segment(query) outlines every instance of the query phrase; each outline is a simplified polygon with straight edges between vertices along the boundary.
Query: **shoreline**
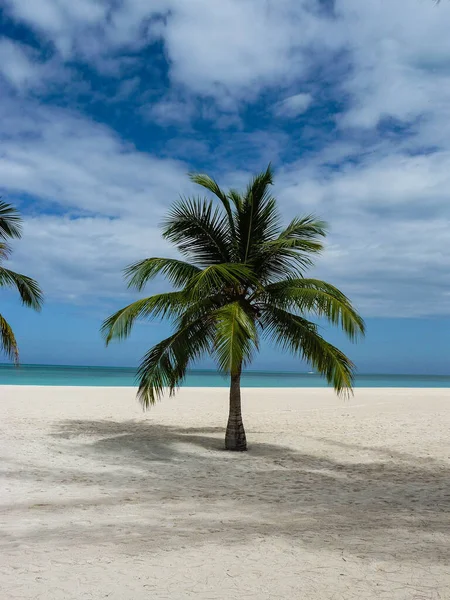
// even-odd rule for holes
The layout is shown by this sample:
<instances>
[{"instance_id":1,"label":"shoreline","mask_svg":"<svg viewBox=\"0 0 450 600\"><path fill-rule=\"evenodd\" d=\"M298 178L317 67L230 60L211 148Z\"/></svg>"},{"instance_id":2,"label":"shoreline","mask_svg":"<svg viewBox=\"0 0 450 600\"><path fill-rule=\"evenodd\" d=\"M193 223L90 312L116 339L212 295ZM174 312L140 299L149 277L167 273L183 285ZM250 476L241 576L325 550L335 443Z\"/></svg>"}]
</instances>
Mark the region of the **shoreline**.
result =
<instances>
[{"instance_id":1,"label":"shoreline","mask_svg":"<svg viewBox=\"0 0 450 600\"><path fill-rule=\"evenodd\" d=\"M22 362L17 365L10 362L0 362L0 371L4 368L9 368L14 370L24 368L45 368L68 369L105 369L114 370L137 371L138 366L91 365L54 364L46 363L28 363ZM450 377L450 373L445 374L433 373L407 373L403 372L397 373L386 373L378 371L376 372L358 372L356 376L370 376L429 377ZM318 373L311 371L256 369L244 369L243 374L253 375L264 374L297 375L301 376L312 375L319 375ZM195 368L188 369L188 373L205 373L214 374L219 373L216 368Z\"/></svg>"},{"instance_id":2,"label":"shoreline","mask_svg":"<svg viewBox=\"0 0 450 600\"><path fill-rule=\"evenodd\" d=\"M112 387L135 388L139 385L135 371L125 368L114 368L47 366L36 365L17 369L13 366L0 368L0 385L10 385L74 387ZM249 371L242 374L241 389L260 388L314 388L327 389L331 387L324 378L316 374L310 373L255 371ZM450 389L450 375L397 375L364 374L360 373L355 376L354 389L379 388L399 388ZM198 370L189 372L182 384L182 388L228 388L230 379L214 370Z\"/></svg>"},{"instance_id":3,"label":"shoreline","mask_svg":"<svg viewBox=\"0 0 450 600\"><path fill-rule=\"evenodd\" d=\"M86 389L91 390L99 390L103 389L118 390L137 390L138 386L117 386L95 385L63 385L57 384L53 385L45 384L4 384L0 383L0 389L25 389L34 388L43 389L47 388L51 389L80 390ZM354 388L350 398L354 397L361 392L384 392L388 391L411 392L419 391L426 392L448 392L450 397L450 387L388 387L359 386ZM274 386L264 387L244 387L240 388L243 394L247 391L256 392L270 392L275 391L291 393L297 391L306 391L324 393L330 392L339 399L341 396L337 395L334 391L332 387L317 387L319 386L305 387L301 386L295 387ZM195 392L204 391L229 391L229 385L224 386L183 386L174 394L176 395L185 391L191 391Z\"/></svg>"}]
</instances>

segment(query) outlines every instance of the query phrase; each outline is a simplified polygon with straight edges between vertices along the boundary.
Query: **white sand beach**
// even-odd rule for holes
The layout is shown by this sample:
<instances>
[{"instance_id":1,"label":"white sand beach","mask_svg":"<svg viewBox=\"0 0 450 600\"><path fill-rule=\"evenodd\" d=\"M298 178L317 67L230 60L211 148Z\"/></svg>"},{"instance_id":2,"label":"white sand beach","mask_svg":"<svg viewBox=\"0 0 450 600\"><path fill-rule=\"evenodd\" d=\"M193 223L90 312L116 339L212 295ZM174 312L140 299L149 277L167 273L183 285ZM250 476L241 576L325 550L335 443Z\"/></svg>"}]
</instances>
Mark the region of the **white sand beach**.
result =
<instances>
[{"instance_id":1,"label":"white sand beach","mask_svg":"<svg viewBox=\"0 0 450 600\"><path fill-rule=\"evenodd\" d=\"M222 450L227 408L226 389L186 389L143 414L131 388L1 387L1 509L0 586L2 598L44 600L151 600L280 599L335 600L341 599L432 600L450 598L450 389L360 389L351 400L343 401L326 389L244 389L243 407L250 452L233 455Z\"/></svg>"}]
</instances>

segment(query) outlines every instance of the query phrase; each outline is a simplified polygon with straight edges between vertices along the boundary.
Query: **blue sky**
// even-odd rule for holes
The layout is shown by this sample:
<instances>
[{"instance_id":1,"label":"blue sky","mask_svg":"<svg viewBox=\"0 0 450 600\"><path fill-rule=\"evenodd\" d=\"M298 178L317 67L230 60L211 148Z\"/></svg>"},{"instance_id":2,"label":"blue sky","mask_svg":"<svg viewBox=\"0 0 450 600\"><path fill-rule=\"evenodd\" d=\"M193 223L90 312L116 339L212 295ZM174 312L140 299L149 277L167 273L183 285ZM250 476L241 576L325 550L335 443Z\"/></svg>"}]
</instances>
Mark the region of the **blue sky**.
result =
<instances>
[{"instance_id":1,"label":"blue sky","mask_svg":"<svg viewBox=\"0 0 450 600\"><path fill-rule=\"evenodd\" d=\"M121 279L121 269L136 259L173 252L160 238L157 225L173 199L194 191L185 174L192 170L208 171L225 186L245 184L249 174L265 167L271 160L276 170L276 193L286 220L296 214L315 212L331 224L326 250L313 272L344 289L368 321L367 341L345 348L362 371L449 373L450 337L450 35L450 3L419 0L265 0L77 0L3 0L0 24L0 193L6 200L17 204L25 216L24 238L16 245L10 266L39 279L48 300L40 316L23 309L13 294L2 292L2 312L16 330L23 362L134 365L146 347L168 331L164 324L142 324L128 342L104 350L98 331L102 318L131 299ZM297 363L265 347L255 366L295 368ZM330 332L330 340L341 343L341 335ZM153 283L147 293L161 288L162 282Z\"/></svg>"}]
</instances>

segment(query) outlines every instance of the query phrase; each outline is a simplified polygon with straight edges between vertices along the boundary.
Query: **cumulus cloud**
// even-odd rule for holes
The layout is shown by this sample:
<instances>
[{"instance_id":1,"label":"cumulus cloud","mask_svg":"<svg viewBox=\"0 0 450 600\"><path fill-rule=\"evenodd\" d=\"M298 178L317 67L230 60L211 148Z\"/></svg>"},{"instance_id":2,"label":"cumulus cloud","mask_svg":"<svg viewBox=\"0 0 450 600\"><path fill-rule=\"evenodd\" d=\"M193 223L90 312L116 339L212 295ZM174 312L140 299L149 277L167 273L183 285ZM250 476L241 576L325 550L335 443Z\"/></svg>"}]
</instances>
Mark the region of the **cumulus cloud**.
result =
<instances>
[{"instance_id":1,"label":"cumulus cloud","mask_svg":"<svg viewBox=\"0 0 450 600\"><path fill-rule=\"evenodd\" d=\"M112 57L138 50L159 39L163 40L169 61L171 80L197 93L215 96L224 105L236 97L256 97L262 86L278 84L284 85L308 70L309 62L305 52L315 41L318 34L323 35L322 50L335 47L339 39L338 31L331 28L331 22L319 18L310 1L277 0L261 4L258 0L225 0L219 4L203 0L158 0L150 3L140 0L126 0L122 2L87 0L70 4L61 0L38 0L30 4L27 0L9 0L7 6L12 17L29 25L52 44L64 60L79 57L100 69L110 64Z\"/></svg>"},{"instance_id":2,"label":"cumulus cloud","mask_svg":"<svg viewBox=\"0 0 450 600\"><path fill-rule=\"evenodd\" d=\"M274 107L274 114L279 117L293 118L303 113L308 109L312 102L312 98L311 94L305 93L300 93L288 97L276 103Z\"/></svg>"},{"instance_id":3,"label":"cumulus cloud","mask_svg":"<svg viewBox=\"0 0 450 600\"><path fill-rule=\"evenodd\" d=\"M188 194L190 186L186 175L189 169L186 164L168 158L164 159L137 151L131 144L125 143L110 129L70 111L42 106L29 101L24 103L3 103L0 118L0 192L8 201L16 203L25 215L24 236L15 246L10 265L18 270L33 274L45 290L48 298L68 302L79 303L124 296L125 289L120 271L129 263L150 255L171 254L159 235L158 226L169 205L184 191Z\"/></svg>"},{"instance_id":4,"label":"cumulus cloud","mask_svg":"<svg viewBox=\"0 0 450 600\"><path fill-rule=\"evenodd\" d=\"M52 42L63 57L71 57L73 52L87 40L94 41L96 29L97 35L101 32L102 24L108 17L108 2L99 3L93 0L81 0L71 3L60 0L35 0L31 2L24 0L6 0L5 6L11 16L29 25L36 31Z\"/></svg>"},{"instance_id":5,"label":"cumulus cloud","mask_svg":"<svg viewBox=\"0 0 450 600\"><path fill-rule=\"evenodd\" d=\"M0 39L0 69L3 76L13 87L20 87L31 82L36 82L39 78L39 70L27 54L24 47L8 39Z\"/></svg>"},{"instance_id":6,"label":"cumulus cloud","mask_svg":"<svg viewBox=\"0 0 450 600\"><path fill-rule=\"evenodd\" d=\"M157 226L157 220L108 219L102 216L73 218L55 215L42 215L26 218L23 239L15 244L11 262L12 267L25 270L37 278L49 299L73 304L104 302L131 297L122 278L122 270L129 264L148 256L169 255L174 252L161 240Z\"/></svg>"},{"instance_id":7,"label":"cumulus cloud","mask_svg":"<svg viewBox=\"0 0 450 600\"><path fill-rule=\"evenodd\" d=\"M313 0L225 0L219 4L204 0L125 0L121 2L85 0L70 4L62 0L7 0L4 7L10 19L29 27L50 50L47 57L12 40L0 42L0 73L9 86L1 98L0 129L1 138L0 187L23 207L27 215L26 234L14 258L19 265L31 259L33 273L42 278L49 293L67 301L120 295L123 290L116 275L125 263L153 252L169 252L161 246L155 228L170 201L191 189L184 174L194 167L209 170L225 184L244 184L248 174L273 160L278 169L276 190L286 218L300 212L316 212L332 224L328 248L316 271L342 286L368 315L407 316L449 313L448 297L450 265L445 248L449 246L450 72L450 38L448 34L450 4L402 0L371 2L336 0L332 15ZM125 113L137 128L140 121L172 126L170 136L156 150L151 137L143 153L110 126L95 122L88 108L66 96L64 105L39 102L63 71L79 63L105 79L126 77L133 84L119 85L116 100L124 103L128 95L142 93L142 98ZM152 61L152 55L139 53L159 42L166 60L165 89L154 94L155 81L134 72ZM315 121L305 144L302 131L290 130L297 117L311 107L323 110L327 126ZM185 123L203 118L203 127L183 135ZM172 158L183 155L185 162Z\"/></svg>"},{"instance_id":8,"label":"cumulus cloud","mask_svg":"<svg viewBox=\"0 0 450 600\"><path fill-rule=\"evenodd\" d=\"M12 193L37 196L48 205L58 205L67 210L106 215L111 217L128 216L139 219L162 213L168 199L175 199L186 186L187 165L169 158L163 159L138 151L130 143L125 143L110 129L70 111L46 107L28 102L22 107L14 103L4 103L0 111L0 129L4 138L1 152L0 173L0 186Z\"/></svg>"},{"instance_id":9,"label":"cumulus cloud","mask_svg":"<svg viewBox=\"0 0 450 600\"><path fill-rule=\"evenodd\" d=\"M280 194L286 213L312 212L327 220L330 228L326 251L318 262L317 274L338 284L351 296L358 299L358 303L365 314L379 316L421 316L431 314L448 314L448 291L450 287L450 257L446 251L450 242L448 193L450 178L447 167L450 157L450 152L443 152L421 157L397 155L393 152L390 156L382 159L376 155L369 155L360 164L350 163L341 170L329 170L321 160L303 161L289 167L279 174Z\"/></svg>"},{"instance_id":10,"label":"cumulus cloud","mask_svg":"<svg viewBox=\"0 0 450 600\"><path fill-rule=\"evenodd\" d=\"M145 119L155 122L162 125L175 124L185 124L189 122L194 113L194 105L188 101L183 101L176 99L167 98L154 103L144 105L141 109L141 113Z\"/></svg>"},{"instance_id":11,"label":"cumulus cloud","mask_svg":"<svg viewBox=\"0 0 450 600\"><path fill-rule=\"evenodd\" d=\"M0 38L0 83L3 87L8 86L16 92L20 93L32 91L42 91L48 86L53 86L64 81L68 74L68 70L64 68L61 64L53 60L43 60L35 49L21 43L15 42L8 38Z\"/></svg>"}]
</instances>

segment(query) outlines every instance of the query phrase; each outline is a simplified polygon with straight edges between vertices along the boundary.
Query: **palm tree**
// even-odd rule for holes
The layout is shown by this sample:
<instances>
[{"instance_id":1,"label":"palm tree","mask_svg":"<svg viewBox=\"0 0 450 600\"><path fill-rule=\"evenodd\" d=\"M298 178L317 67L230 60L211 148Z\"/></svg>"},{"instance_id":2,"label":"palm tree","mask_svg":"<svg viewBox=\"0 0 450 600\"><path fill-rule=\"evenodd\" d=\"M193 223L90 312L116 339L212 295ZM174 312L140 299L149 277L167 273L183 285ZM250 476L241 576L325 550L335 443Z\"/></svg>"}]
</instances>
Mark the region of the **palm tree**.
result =
<instances>
[{"instance_id":1,"label":"palm tree","mask_svg":"<svg viewBox=\"0 0 450 600\"><path fill-rule=\"evenodd\" d=\"M144 357L138 371L139 385L138 396L145 409L155 403L167 388L172 395L185 377L188 365L208 352L215 357L220 371L230 376L230 401L225 446L228 450L246 450L246 438L241 415L241 374L259 348L260 339L265 338L307 361L332 384L338 393L351 391L354 366L344 354L320 336L317 325L307 319L310 314L325 318L334 325L339 325L352 341L364 332L364 323L345 295L332 285L316 279L305 278L304 273L313 263L312 258L323 249L321 240L326 234L325 223L312 216L294 219L282 229L276 200L270 193L273 176L270 164L266 171L254 177L243 194L235 190L223 191L213 179L206 175L193 174L190 179L215 195L216 201L200 198L181 198L172 208L163 224L163 237L174 244L186 261L175 258L149 258L131 265L124 271L129 286L141 290L147 282L159 274L164 275L176 290L141 299L118 311L103 322L102 331L107 344L113 339L127 338L137 318L170 318L174 327L174 333L150 349Z\"/></svg>"},{"instance_id":2,"label":"palm tree","mask_svg":"<svg viewBox=\"0 0 450 600\"><path fill-rule=\"evenodd\" d=\"M43 295L36 281L24 275L15 272L8 269L3 266L4 261L9 258L11 251L9 240L21 237L22 225L22 220L18 211L10 204L0 201L0 286L16 288L24 305L31 307L36 310L40 310L43 300ZM19 358L18 346L12 329L4 317L0 313L0 348L4 351L6 355L17 363Z\"/></svg>"}]
</instances>

